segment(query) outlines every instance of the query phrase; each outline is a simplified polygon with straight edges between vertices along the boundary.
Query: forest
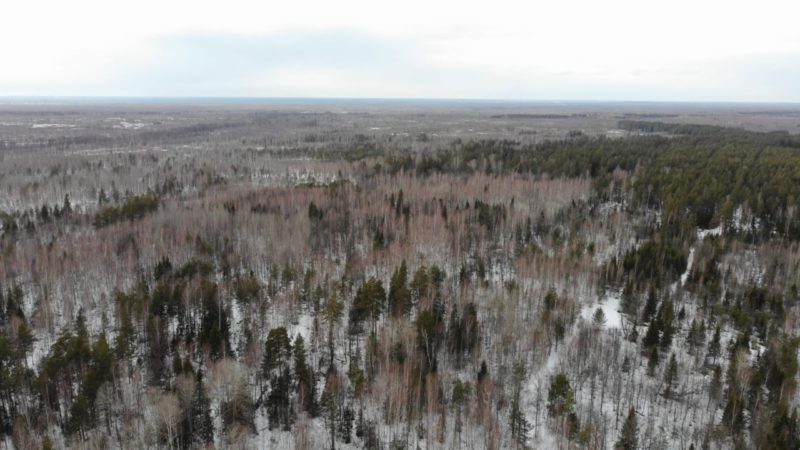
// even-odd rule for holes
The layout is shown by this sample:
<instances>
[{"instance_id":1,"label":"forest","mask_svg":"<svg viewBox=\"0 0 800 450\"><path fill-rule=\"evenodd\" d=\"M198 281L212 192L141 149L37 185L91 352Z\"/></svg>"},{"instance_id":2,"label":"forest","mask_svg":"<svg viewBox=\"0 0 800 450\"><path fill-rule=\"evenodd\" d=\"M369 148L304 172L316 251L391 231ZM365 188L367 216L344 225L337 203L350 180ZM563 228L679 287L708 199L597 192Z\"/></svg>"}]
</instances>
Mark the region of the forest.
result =
<instances>
[{"instance_id":1,"label":"forest","mask_svg":"<svg viewBox=\"0 0 800 450\"><path fill-rule=\"evenodd\" d=\"M0 111L0 363L0 449L201 448L388 449L800 449L798 362L800 303L800 136L778 129L715 125L720 117L754 120L751 112L717 111L701 116L671 109L631 110L622 115L581 109L395 110L260 109L165 105Z\"/></svg>"}]
</instances>

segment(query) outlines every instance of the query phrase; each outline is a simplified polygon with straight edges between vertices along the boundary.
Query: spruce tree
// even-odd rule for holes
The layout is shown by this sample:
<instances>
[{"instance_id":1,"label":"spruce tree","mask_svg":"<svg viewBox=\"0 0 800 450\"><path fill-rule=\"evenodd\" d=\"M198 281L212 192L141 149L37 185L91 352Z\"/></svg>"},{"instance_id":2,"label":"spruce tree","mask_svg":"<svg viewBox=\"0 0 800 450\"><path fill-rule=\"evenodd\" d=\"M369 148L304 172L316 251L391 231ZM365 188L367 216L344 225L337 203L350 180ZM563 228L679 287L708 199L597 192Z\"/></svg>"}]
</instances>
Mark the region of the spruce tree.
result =
<instances>
[{"instance_id":1,"label":"spruce tree","mask_svg":"<svg viewBox=\"0 0 800 450\"><path fill-rule=\"evenodd\" d=\"M716 361L716 359L719 355L721 346L720 341L720 334L721 332L719 324L717 326L711 341L709 342L707 356L713 360L711 361Z\"/></svg>"},{"instance_id":2,"label":"spruce tree","mask_svg":"<svg viewBox=\"0 0 800 450\"><path fill-rule=\"evenodd\" d=\"M660 361L659 353L657 347L652 347L649 357L648 362L648 375L653 376L658 365Z\"/></svg>"},{"instance_id":3,"label":"spruce tree","mask_svg":"<svg viewBox=\"0 0 800 450\"><path fill-rule=\"evenodd\" d=\"M202 378L202 374L198 369L196 380L195 390L192 398L190 407L191 427L191 438L194 443L199 446L212 442L214 437L214 427L210 412L210 401L206 393Z\"/></svg>"},{"instance_id":4,"label":"spruce tree","mask_svg":"<svg viewBox=\"0 0 800 450\"><path fill-rule=\"evenodd\" d=\"M519 399L515 398L512 402L510 412L510 421L511 437L517 448L525 448L528 436L530 425L520 407Z\"/></svg>"},{"instance_id":5,"label":"spruce tree","mask_svg":"<svg viewBox=\"0 0 800 450\"><path fill-rule=\"evenodd\" d=\"M551 416L556 417L560 417L571 412L574 405L574 394L568 378L565 373L559 373L552 379L548 394L548 410Z\"/></svg>"},{"instance_id":6,"label":"spruce tree","mask_svg":"<svg viewBox=\"0 0 800 450\"><path fill-rule=\"evenodd\" d=\"M619 439L615 445L615 450L637 450L638 446L638 427L636 413L633 407L631 407L622 428Z\"/></svg>"},{"instance_id":7,"label":"spruce tree","mask_svg":"<svg viewBox=\"0 0 800 450\"><path fill-rule=\"evenodd\" d=\"M391 278L388 296L388 305L391 315L396 318L409 313L411 309L411 295L408 286L408 273L405 260L403 260L400 266L394 272Z\"/></svg>"},{"instance_id":8,"label":"spruce tree","mask_svg":"<svg viewBox=\"0 0 800 450\"><path fill-rule=\"evenodd\" d=\"M649 289L647 298L642 314L642 321L647 322L651 321L657 309L658 301L656 290L654 285L651 284Z\"/></svg>"},{"instance_id":9,"label":"spruce tree","mask_svg":"<svg viewBox=\"0 0 800 450\"><path fill-rule=\"evenodd\" d=\"M306 352L302 336L298 332L294 345L294 363L295 377L297 381L297 392L299 396L301 406L310 416L314 417L318 414L316 396L316 380L312 370L308 365L306 361Z\"/></svg>"},{"instance_id":10,"label":"spruce tree","mask_svg":"<svg viewBox=\"0 0 800 450\"><path fill-rule=\"evenodd\" d=\"M284 429L288 430L293 418L290 398L292 379L290 367L292 356L292 347L285 327L278 327L270 331L266 340L262 368L262 374L269 384L269 392L267 396L267 409L270 428L280 426Z\"/></svg>"},{"instance_id":11,"label":"spruce tree","mask_svg":"<svg viewBox=\"0 0 800 450\"><path fill-rule=\"evenodd\" d=\"M230 337L228 313L225 308L220 305L218 301L217 287L216 283L203 279L200 287L203 312L202 313L199 340L200 344L208 347L211 357L217 359L227 355L230 351L229 335Z\"/></svg>"}]
</instances>

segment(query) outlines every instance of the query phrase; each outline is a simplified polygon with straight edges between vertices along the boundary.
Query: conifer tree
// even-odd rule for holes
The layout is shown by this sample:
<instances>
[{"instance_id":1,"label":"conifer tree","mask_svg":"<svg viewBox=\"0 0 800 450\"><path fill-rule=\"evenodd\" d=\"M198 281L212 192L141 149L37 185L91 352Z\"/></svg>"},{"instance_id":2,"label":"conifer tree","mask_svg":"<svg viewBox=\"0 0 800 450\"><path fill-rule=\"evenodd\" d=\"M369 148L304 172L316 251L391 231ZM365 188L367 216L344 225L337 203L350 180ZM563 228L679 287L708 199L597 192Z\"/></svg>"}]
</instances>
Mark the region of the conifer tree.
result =
<instances>
[{"instance_id":1,"label":"conifer tree","mask_svg":"<svg viewBox=\"0 0 800 450\"><path fill-rule=\"evenodd\" d=\"M297 392L303 409L313 417L317 416L316 387L316 380L313 372L306 362L306 352L302 336L298 332L294 345L294 365L295 377L297 381Z\"/></svg>"},{"instance_id":2,"label":"conifer tree","mask_svg":"<svg viewBox=\"0 0 800 450\"><path fill-rule=\"evenodd\" d=\"M408 286L408 273L405 259L394 272L391 278L388 296L388 307L392 317L399 317L408 314L411 309L411 295Z\"/></svg>"},{"instance_id":3,"label":"conifer tree","mask_svg":"<svg viewBox=\"0 0 800 450\"><path fill-rule=\"evenodd\" d=\"M638 426L636 413L633 407L631 407L624 423L618 440L615 445L615 450L638 450Z\"/></svg>"},{"instance_id":4,"label":"conifer tree","mask_svg":"<svg viewBox=\"0 0 800 450\"><path fill-rule=\"evenodd\" d=\"M707 357L712 359L713 362L716 362L716 358L719 356L721 347L720 340L720 336L721 330L718 324L713 335L712 339L708 345Z\"/></svg>"},{"instance_id":5,"label":"conifer tree","mask_svg":"<svg viewBox=\"0 0 800 450\"><path fill-rule=\"evenodd\" d=\"M198 370L196 379L195 390L193 394L190 406L191 428L191 438L194 443L199 446L212 442L214 438L214 427L210 410L210 401L207 395L203 381L202 373Z\"/></svg>"},{"instance_id":6,"label":"conifer tree","mask_svg":"<svg viewBox=\"0 0 800 450\"><path fill-rule=\"evenodd\" d=\"M647 299L642 313L642 321L647 322L651 321L657 309L658 301L656 290L654 285L652 283L649 288L648 293Z\"/></svg>"},{"instance_id":7,"label":"conifer tree","mask_svg":"<svg viewBox=\"0 0 800 450\"><path fill-rule=\"evenodd\" d=\"M653 376L658 365L660 361L659 352L657 347L653 347L650 351L648 362L648 375Z\"/></svg>"}]
</instances>

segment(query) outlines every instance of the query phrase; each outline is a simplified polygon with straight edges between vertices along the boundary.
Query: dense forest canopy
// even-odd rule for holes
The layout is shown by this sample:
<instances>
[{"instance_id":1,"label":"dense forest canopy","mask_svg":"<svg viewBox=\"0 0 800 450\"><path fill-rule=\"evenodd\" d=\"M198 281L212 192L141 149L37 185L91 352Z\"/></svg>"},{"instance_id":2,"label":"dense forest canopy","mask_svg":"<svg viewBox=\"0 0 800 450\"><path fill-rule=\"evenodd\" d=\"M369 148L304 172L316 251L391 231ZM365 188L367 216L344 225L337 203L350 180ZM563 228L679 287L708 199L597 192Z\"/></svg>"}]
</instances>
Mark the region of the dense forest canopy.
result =
<instances>
[{"instance_id":1,"label":"dense forest canopy","mask_svg":"<svg viewBox=\"0 0 800 450\"><path fill-rule=\"evenodd\" d=\"M800 319L800 136L676 122L691 115L658 111L607 115L593 132L596 113L499 110L490 115L406 112L349 114L245 111L113 111L143 128L110 128L116 116L100 112L60 113L50 119L94 124L92 129L6 126L18 132L0 154L0 219L0 446L17 449L62 448L353 448L800 449L797 384ZM491 130L458 136L464 122ZM40 116L10 115L20 123ZM653 117L677 123L629 120Z\"/></svg>"},{"instance_id":2,"label":"dense forest canopy","mask_svg":"<svg viewBox=\"0 0 800 450\"><path fill-rule=\"evenodd\" d=\"M454 144L455 148L430 155L391 155L384 157L384 164L390 173L405 170L424 176L434 173L469 173L476 170L488 173L527 173L552 177L588 177L594 180L600 195L607 199L606 189L613 180L614 172L620 170L631 173L632 201L662 211L667 222L689 220L695 225L704 229L724 226L730 232L740 231L751 239L767 237L773 233L794 240L800 238L800 218L796 212L800 195L800 138L781 132L762 133L705 125L675 125L656 122L620 121L619 128L646 134L623 139L581 137L532 145L524 145L512 140L482 140ZM743 208L755 222L743 225L733 223L738 208ZM364 155L356 153L351 158L375 157L376 153Z\"/></svg>"}]
</instances>

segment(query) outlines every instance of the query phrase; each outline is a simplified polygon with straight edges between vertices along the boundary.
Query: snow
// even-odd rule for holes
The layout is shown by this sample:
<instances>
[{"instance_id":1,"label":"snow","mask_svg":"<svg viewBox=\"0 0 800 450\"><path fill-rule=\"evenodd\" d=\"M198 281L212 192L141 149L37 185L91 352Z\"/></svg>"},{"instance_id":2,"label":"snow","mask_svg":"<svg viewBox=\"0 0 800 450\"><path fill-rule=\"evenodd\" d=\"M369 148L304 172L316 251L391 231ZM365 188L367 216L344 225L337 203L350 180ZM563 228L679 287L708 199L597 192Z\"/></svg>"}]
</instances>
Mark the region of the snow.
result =
<instances>
[{"instance_id":1,"label":"snow","mask_svg":"<svg viewBox=\"0 0 800 450\"><path fill-rule=\"evenodd\" d=\"M697 246L692 246L689 251L689 254L687 258L687 264L685 272L680 277L680 285L684 286L692 269L696 247ZM697 238L701 241L710 236L720 236L723 232L721 225L711 229L698 229L697 234ZM677 285L673 283L672 287L672 291L675 292Z\"/></svg>"},{"instance_id":2,"label":"snow","mask_svg":"<svg viewBox=\"0 0 800 450\"><path fill-rule=\"evenodd\" d=\"M298 334L302 335L305 342L310 342L312 332L313 328L313 317L308 314L302 314L298 319L298 324L291 324L287 325L287 331L289 336L293 339Z\"/></svg>"},{"instance_id":3,"label":"snow","mask_svg":"<svg viewBox=\"0 0 800 450\"><path fill-rule=\"evenodd\" d=\"M620 308L620 297L618 293L614 293L608 295L597 304L583 309L581 315L584 320L591 322L597 308L600 308L603 312L606 319L605 328L610 329L617 328L621 328L622 324L622 316L619 310Z\"/></svg>"},{"instance_id":4,"label":"snow","mask_svg":"<svg viewBox=\"0 0 800 450\"><path fill-rule=\"evenodd\" d=\"M692 247L689 252L687 259L687 263L685 273L681 274L680 281L681 286L685 285L693 265L694 256L695 252L695 247ZM673 291L675 290L673 287Z\"/></svg>"},{"instance_id":5,"label":"snow","mask_svg":"<svg viewBox=\"0 0 800 450\"><path fill-rule=\"evenodd\" d=\"M148 124L140 122L130 122L123 120L118 123L120 124L114 126L113 128L127 129L131 129L135 130L148 126Z\"/></svg>"},{"instance_id":6,"label":"snow","mask_svg":"<svg viewBox=\"0 0 800 450\"><path fill-rule=\"evenodd\" d=\"M44 128L74 128L77 126L73 124L50 123L37 123L31 125L31 128L35 129Z\"/></svg>"},{"instance_id":7,"label":"snow","mask_svg":"<svg viewBox=\"0 0 800 450\"><path fill-rule=\"evenodd\" d=\"M721 225L711 229L699 230L698 231L698 239L702 240L706 238L708 236L720 236L722 233L722 227Z\"/></svg>"}]
</instances>

